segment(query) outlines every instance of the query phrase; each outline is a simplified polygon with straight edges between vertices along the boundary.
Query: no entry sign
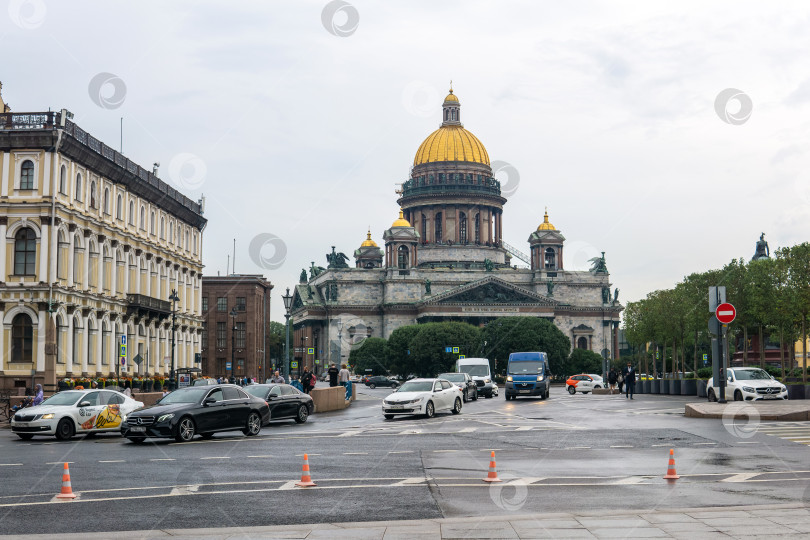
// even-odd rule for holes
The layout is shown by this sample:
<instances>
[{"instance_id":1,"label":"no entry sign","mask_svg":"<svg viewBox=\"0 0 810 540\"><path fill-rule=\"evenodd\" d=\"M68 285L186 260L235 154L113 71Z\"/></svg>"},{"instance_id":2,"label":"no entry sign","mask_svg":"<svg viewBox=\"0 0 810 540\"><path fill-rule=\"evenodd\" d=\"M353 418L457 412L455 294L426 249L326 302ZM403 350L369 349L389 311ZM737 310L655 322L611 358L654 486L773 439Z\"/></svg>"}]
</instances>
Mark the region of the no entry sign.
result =
<instances>
[{"instance_id":1,"label":"no entry sign","mask_svg":"<svg viewBox=\"0 0 810 540\"><path fill-rule=\"evenodd\" d=\"M723 303L718 306L716 310L715 315L718 321L723 324L729 324L735 319L736 315L736 310L732 304L728 303Z\"/></svg>"}]
</instances>

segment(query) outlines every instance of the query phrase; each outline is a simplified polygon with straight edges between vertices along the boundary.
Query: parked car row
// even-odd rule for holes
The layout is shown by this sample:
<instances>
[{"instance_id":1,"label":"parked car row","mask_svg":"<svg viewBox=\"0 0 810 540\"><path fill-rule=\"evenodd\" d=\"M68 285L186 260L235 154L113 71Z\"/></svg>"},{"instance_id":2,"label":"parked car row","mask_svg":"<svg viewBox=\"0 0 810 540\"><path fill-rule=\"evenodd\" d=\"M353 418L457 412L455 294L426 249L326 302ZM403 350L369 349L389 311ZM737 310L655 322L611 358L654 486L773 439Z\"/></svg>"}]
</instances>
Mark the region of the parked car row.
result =
<instances>
[{"instance_id":1,"label":"parked car row","mask_svg":"<svg viewBox=\"0 0 810 540\"><path fill-rule=\"evenodd\" d=\"M132 442L141 443L148 437L161 438L173 438L179 442L186 442L199 435L208 440L217 432L240 430L247 436L255 436L272 421L292 418L298 423L305 423L315 407L312 398L292 386L284 384L256 384L244 388L229 384L184 387L169 393L152 406L144 407L143 403L116 391L108 390L73 390L60 392L47 399L40 405L23 409L11 418L11 430L25 441L36 435L51 435L60 440L69 439L77 434L89 435L101 432L119 432Z\"/></svg>"}]
</instances>

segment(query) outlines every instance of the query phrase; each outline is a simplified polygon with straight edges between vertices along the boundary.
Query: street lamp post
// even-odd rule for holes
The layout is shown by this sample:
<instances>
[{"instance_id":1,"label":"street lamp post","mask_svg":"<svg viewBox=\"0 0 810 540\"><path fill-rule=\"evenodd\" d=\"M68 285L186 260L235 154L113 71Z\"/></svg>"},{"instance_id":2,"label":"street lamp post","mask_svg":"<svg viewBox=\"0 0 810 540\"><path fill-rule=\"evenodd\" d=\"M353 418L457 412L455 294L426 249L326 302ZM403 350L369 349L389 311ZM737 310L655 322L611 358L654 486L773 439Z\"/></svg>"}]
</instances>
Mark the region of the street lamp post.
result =
<instances>
[{"instance_id":1,"label":"street lamp post","mask_svg":"<svg viewBox=\"0 0 810 540\"><path fill-rule=\"evenodd\" d=\"M235 346L236 322L236 318L238 314L234 306L229 314L232 318L233 322L232 325L232 336L231 359L231 377L234 378L235 366Z\"/></svg>"},{"instance_id":2,"label":"street lamp post","mask_svg":"<svg viewBox=\"0 0 810 540\"><path fill-rule=\"evenodd\" d=\"M285 355L283 363L283 373L285 381L289 382L289 355L290 341L289 320L291 313L291 307L292 297L288 287L286 293L282 297L285 309Z\"/></svg>"},{"instance_id":3,"label":"street lamp post","mask_svg":"<svg viewBox=\"0 0 810 540\"><path fill-rule=\"evenodd\" d=\"M178 387L175 379L176 375L175 352L175 341L176 319L176 303L179 299L176 289L172 289L169 299L172 303L172 340L171 359L172 361L169 381L171 390L174 390Z\"/></svg>"}]
</instances>

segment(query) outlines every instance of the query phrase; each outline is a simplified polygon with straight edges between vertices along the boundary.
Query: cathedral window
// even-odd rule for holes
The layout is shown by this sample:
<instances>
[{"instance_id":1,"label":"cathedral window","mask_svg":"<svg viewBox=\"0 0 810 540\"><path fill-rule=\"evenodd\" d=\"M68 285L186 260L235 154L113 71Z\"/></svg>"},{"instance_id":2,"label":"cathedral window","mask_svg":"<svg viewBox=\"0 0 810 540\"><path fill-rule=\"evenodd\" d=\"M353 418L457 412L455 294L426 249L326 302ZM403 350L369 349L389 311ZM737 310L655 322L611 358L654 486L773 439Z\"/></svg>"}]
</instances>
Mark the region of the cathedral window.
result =
<instances>
[{"instance_id":1,"label":"cathedral window","mask_svg":"<svg viewBox=\"0 0 810 540\"><path fill-rule=\"evenodd\" d=\"M12 322L12 331L11 362L16 363L28 363L32 362L33 338L33 325L31 319L27 314L22 313L15 316Z\"/></svg>"},{"instance_id":2,"label":"cathedral window","mask_svg":"<svg viewBox=\"0 0 810 540\"><path fill-rule=\"evenodd\" d=\"M103 210L104 214L109 215L110 213L110 203L109 199L110 193L108 188L105 188L103 198Z\"/></svg>"},{"instance_id":3,"label":"cathedral window","mask_svg":"<svg viewBox=\"0 0 810 540\"><path fill-rule=\"evenodd\" d=\"M436 214L435 219L435 228L434 226L435 234L435 243L442 243L442 212Z\"/></svg>"},{"instance_id":4,"label":"cathedral window","mask_svg":"<svg viewBox=\"0 0 810 540\"><path fill-rule=\"evenodd\" d=\"M588 349L587 337L579 337L577 340L577 348L580 349Z\"/></svg>"},{"instance_id":5,"label":"cathedral window","mask_svg":"<svg viewBox=\"0 0 810 540\"><path fill-rule=\"evenodd\" d=\"M76 179L75 200L79 201L80 203L82 200L82 178L80 172L76 177Z\"/></svg>"},{"instance_id":6,"label":"cathedral window","mask_svg":"<svg viewBox=\"0 0 810 540\"><path fill-rule=\"evenodd\" d=\"M478 212L475 216L474 221L474 240L476 244L480 244L480 215Z\"/></svg>"},{"instance_id":7,"label":"cathedral window","mask_svg":"<svg viewBox=\"0 0 810 540\"><path fill-rule=\"evenodd\" d=\"M66 168L63 164L60 171L59 193L67 195L66 178Z\"/></svg>"},{"instance_id":8,"label":"cathedral window","mask_svg":"<svg viewBox=\"0 0 810 540\"><path fill-rule=\"evenodd\" d=\"M36 247L36 236L33 230L29 228L22 228L15 234L14 269L14 274L19 276L26 275L35 275Z\"/></svg>"},{"instance_id":9,"label":"cathedral window","mask_svg":"<svg viewBox=\"0 0 810 540\"><path fill-rule=\"evenodd\" d=\"M407 269L409 266L409 249L405 246L400 246L397 250L397 265L399 269Z\"/></svg>"},{"instance_id":10,"label":"cathedral window","mask_svg":"<svg viewBox=\"0 0 810 540\"><path fill-rule=\"evenodd\" d=\"M431 175L429 175L429 184L432 185L434 184L434 177L431 173Z\"/></svg>"},{"instance_id":11,"label":"cathedral window","mask_svg":"<svg viewBox=\"0 0 810 540\"><path fill-rule=\"evenodd\" d=\"M424 242L428 241L427 240L427 220L426 216L422 215L421 234L421 236Z\"/></svg>"},{"instance_id":12,"label":"cathedral window","mask_svg":"<svg viewBox=\"0 0 810 540\"><path fill-rule=\"evenodd\" d=\"M467 243L467 219L466 214L460 212L459 221L459 239L460 243L465 244Z\"/></svg>"},{"instance_id":13,"label":"cathedral window","mask_svg":"<svg viewBox=\"0 0 810 540\"><path fill-rule=\"evenodd\" d=\"M94 209L97 209L96 191L96 184L95 182L91 182L90 191L90 207Z\"/></svg>"},{"instance_id":14,"label":"cathedral window","mask_svg":"<svg viewBox=\"0 0 810 540\"><path fill-rule=\"evenodd\" d=\"M25 160L22 164L21 171L20 190L34 190L34 163L30 160Z\"/></svg>"},{"instance_id":15,"label":"cathedral window","mask_svg":"<svg viewBox=\"0 0 810 540\"><path fill-rule=\"evenodd\" d=\"M557 270L556 261L556 254L554 248L545 248L545 263L544 265L545 269Z\"/></svg>"}]
</instances>

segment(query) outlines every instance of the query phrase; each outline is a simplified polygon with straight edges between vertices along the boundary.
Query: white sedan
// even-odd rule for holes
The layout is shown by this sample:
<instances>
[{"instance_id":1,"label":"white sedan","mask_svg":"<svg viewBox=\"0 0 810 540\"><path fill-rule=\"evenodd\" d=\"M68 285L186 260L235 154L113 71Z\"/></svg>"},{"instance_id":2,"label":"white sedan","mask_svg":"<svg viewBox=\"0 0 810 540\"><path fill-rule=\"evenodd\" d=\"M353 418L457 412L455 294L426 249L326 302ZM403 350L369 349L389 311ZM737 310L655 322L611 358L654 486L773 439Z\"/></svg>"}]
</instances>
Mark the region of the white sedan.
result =
<instances>
[{"instance_id":1,"label":"white sedan","mask_svg":"<svg viewBox=\"0 0 810 540\"><path fill-rule=\"evenodd\" d=\"M460 414L462 406L463 393L460 388L446 380L430 378L431 379L413 379L404 383L397 391L389 395L383 400L382 411L386 419L392 419L396 414L415 415L424 415L431 419L438 411L450 411L454 414Z\"/></svg>"},{"instance_id":2,"label":"white sedan","mask_svg":"<svg viewBox=\"0 0 810 540\"><path fill-rule=\"evenodd\" d=\"M29 440L35 435L53 435L60 440L70 439L77 433L119 432L121 423L129 413L144 406L142 402L130 398L119 392L110 390L70 390L60 392L43 401L40 405L19 410L11 419L11 431L24 440Z\"/></svg>"},{"instance_id":3,"label":"white sedan","mask_svg":"<svg viewBox=\"0 0 810 540\"><path fill-rule=\"evenodd\" d=\"M727 400L744 401L780 399L787 400L788 396L787 388L773 378L764 370L757 368L729 368L725 371L727 376L726 395ZM712 377L707 384L708 389L707 393L709 401L716 401L720 395L719 385L715 385Z\"/></svg>"}]
</instances>

